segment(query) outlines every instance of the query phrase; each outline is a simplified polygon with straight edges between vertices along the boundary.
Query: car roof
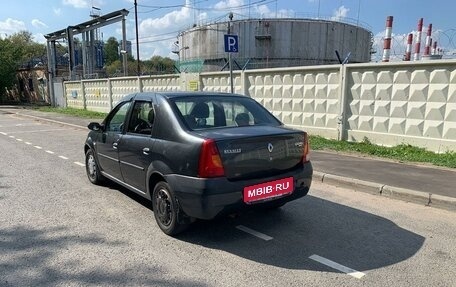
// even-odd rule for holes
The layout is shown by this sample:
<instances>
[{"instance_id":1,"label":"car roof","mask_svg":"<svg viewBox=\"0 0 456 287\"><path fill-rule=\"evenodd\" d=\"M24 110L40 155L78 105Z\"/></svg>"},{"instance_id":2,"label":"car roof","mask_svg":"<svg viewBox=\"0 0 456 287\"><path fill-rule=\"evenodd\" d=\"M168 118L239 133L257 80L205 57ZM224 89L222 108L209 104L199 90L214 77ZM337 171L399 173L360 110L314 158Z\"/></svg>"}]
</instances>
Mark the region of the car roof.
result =
<instances>
[{"instance_id":1,"label":"car roof","mask_svg":"<svg viewBox=\"0 0 456 287\"><path fill-rule=\"evenodd\" d=\"M178 98L185 97L193 97L216 96L221 96L226 97L230 96L239 97L248 97L243 95L237 94L217 92L140 92L142 93L137 93L128 95L123 97L120 101L129 101L134 98L137 99L151 99L156 95L160 95L168 99L175 98L180 97Z\"/></svg>"}]
</instances>

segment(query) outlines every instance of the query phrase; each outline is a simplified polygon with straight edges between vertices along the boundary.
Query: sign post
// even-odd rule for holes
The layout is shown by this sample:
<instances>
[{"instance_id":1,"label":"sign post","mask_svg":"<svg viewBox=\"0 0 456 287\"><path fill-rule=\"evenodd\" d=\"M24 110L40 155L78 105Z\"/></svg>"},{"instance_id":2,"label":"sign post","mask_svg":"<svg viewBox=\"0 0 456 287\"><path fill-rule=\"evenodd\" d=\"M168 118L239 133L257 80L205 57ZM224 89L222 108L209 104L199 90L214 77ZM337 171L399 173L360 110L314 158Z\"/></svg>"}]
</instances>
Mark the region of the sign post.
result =
<instances>
[{"instance_id":1,"label":"sign post","mask_svg":"<svg viewBox=\"0 0 456 287\"><path fill-rule=\"evenodd\" d=\"M231 93L235 92L234 91L233 79L232 68L232 60L231 53L237 53L238 51L238 36L236 35L230 35L229 33L230 28L230 24L228 24L228 34L224 36L225 52L229 53L228 54L229 67L230 73Z\"/></svg>"},{"instance_id":2,"label":"sign post","mask_svg":"<svg viewBox=\"0 0 456 287\"><path fill-rule=\"evenodd\" d=\"M238 36L236 35L230 35L231 31L230 27L233 16L233 12L230 12L229 15L228 30L226 35L224 35L224 42L225 50L228 54L228 58L230 74L230 81L231 93L234 93L233 72L232 74L232 60L231 53L235 52L236 54L238 51Z\"/></svg>"}]
</instances>

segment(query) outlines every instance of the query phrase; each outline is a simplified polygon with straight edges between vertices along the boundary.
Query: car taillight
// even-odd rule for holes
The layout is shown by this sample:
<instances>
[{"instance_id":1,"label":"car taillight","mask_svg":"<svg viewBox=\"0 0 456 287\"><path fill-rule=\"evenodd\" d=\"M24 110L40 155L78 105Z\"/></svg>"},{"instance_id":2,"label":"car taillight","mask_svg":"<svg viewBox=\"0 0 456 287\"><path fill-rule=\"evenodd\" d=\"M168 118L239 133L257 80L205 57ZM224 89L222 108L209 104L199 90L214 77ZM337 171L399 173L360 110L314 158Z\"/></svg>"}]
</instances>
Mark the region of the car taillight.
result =
<instances>
[{"instance_id":1,"label":"car taillight","mask_svg":"<svg viewBox=\"0 0 456 287\"><path fill-rule=\"evenodd\" d=\"M302 162L305 163L310 161L310 147L308 139L308 137L307 132L304 136L303 149L303 155Z\"/></svg>"},{"instance_id":2,"label":"car taillight","mask_svg":"<svg viewBox=\"0 0 456 287\"><path fill-rule=\"evenodd\" d=\"M218 149L214 140L208 139L203 142L201 150L199 159L198 172L198 176L202 178L221 177L225 174L220 155Z\"/></svg>"}]
</instances>

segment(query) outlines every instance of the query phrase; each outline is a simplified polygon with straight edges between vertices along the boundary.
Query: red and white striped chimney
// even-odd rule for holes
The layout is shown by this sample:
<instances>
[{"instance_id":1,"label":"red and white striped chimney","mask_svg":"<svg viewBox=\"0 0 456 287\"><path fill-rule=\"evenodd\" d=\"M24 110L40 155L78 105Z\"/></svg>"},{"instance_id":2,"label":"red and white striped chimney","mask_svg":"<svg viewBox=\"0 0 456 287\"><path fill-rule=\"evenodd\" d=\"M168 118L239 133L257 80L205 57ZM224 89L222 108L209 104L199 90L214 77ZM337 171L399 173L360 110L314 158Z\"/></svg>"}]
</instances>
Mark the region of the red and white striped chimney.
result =
<instances>
[{"instance_id":1,"label":"red and white striped chimney","mask_svg":"<svg viewBox=\"0 0 456 287\"><path fill-rule=\"evenodd\" d=\"M386 26L384 42L384 46L383 53L382 62L389 62L390 57L391 43L392 30L393 20L393 16L388 16L386 22Z\"/></svg>"},{"instance_id":2,"label":"red and white striped chimney","mask_svg":"<svg viewBox=\"0 0 456 287\"><path fill-rule=\"evenodd\" d=\"M416 37L415 47L414 60L415 61L419 60L420 53L421 39L423 23L423 18L420 18L419 22L418 23L418 29Z\"/></svg>"},{"instance_id":3,"label":"red and white striped chimney","mask_svg":"<svg viewBox=\"0 0 456 287\"><path fill-rule=\"evenodd\" d=\"M404 61L410 61L411 59L411 53L413 41L413 35L411 32L408 36L407 41L406 51Z\"/></svg>"},{"instance_id":4,"label":"red and white striped chimney","mask_svg":"<svg viewBox=\"0 0 456 287\"><path fill-rule=\"evenodd\" d=\"M424 55L428 56L430 55L431 39L432 28L432 24L429 24L428 27L427 34L426 38L425 47Z\"/></svg>"}]
</instances>

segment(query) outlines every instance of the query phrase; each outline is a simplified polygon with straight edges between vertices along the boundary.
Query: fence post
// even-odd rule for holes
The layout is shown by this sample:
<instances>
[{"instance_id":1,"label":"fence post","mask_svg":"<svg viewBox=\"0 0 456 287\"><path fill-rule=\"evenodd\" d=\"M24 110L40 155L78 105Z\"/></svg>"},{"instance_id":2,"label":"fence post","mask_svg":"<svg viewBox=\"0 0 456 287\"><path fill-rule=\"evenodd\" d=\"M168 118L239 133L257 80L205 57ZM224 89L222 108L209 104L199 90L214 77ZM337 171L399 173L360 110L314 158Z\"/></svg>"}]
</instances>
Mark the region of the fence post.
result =
<instances>
[{"instance_id":1,"label":"fence post","mask_svg":"<svg viewBox=\"0 0 456 287\"><path fill-rule=\"evenodd\" d=\"M241 75L240 73L241 81L241 88L242 94L246 96L251 96L249 95L248 94L248 81L247 72L246 74L245 70L241 70Z\"/></svg>"},{"instance_id":2,"label":"fence post","mask_svg":"<svg viewBox=\"0 0 456 287\"><path fill-rule=\"evenodd\" d=\"M138 83L137 84L138 88L138 92L143 92L143 87L142 80L140 76L138 76L137 79Z\"/></svg>"},{"instance_id":3,"label":"fence post","mask_svg":"<svg viewBox=\"0 0 456 287\"><path fill-rule=\"evenodd\" d=\"M68 108L68 102L67 91L67 87L65 83L66 82L62 82L63 89L63 93L65 104L65 108Z\"/></svg>"},{"instance_id":4,"label":"fence post","mask_svg":"<svg viewBox=\"0 0 456 287\"><path fill-rule=\"evenodd\" d=\"M343 64L342 63L340 70L340 82L339 86L340 88L340 97L339 101L340 105L340 112L337 120L338 120L337 124L338 128L338 140L340 141L345 140L346 128L347 119L346 118L346 113L348 109L347 104L348 93L347 90L347 65Z\"/></svg>"},{"instance_id":5,"label":"fence post","mask_svg":"<svg viewBox=\"0 0 456 287\"><path fill-rule=\"evenodd\" d=\"M81 87L83 102L83 108L85 111L87 106L86 99L85 86L83 80L81 80L80 83L81 83Z\"/></svg>"},{"instance_id":6,"label":"fence post","mask_svg":"<svg viewBox=\"0 0 456 287\"><path fill-rule=\"evenodd\" d=\"M111 80L112 79L108 78L107 83L108 92L109 106L110 112L113 108L113 104L112 93L112 87Z\"/></svg>"}]
</instances>

